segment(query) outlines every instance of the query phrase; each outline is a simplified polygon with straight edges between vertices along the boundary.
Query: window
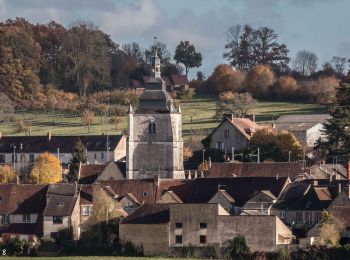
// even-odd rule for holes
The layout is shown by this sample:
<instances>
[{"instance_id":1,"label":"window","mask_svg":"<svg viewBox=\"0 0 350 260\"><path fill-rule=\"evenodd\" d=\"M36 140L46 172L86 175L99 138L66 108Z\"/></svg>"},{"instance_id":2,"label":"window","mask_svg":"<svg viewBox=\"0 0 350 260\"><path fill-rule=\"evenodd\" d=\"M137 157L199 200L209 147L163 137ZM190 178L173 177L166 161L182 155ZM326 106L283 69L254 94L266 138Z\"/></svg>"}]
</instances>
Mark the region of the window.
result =
<instances>
[{"instance_id":1,"label":"window","mask_svg":"<svg viewBox=\"0 0 350 260\"><path fill-rule=\"evenodd\" d=\"M156 126L155 122L150 122L148 128L149 134L152 135L156 135Z\"/></svg>"},{"instance_id":2,"label":"window","mask_svg":"<svg viewBox=\"0 0 350 260\"><path fill-rule=\"evenodd\" d=\"M228 130L224 130L224 136L225 138L229 138L229 135L230 131Z\"/></svg>"},{"instance_id":3,"label":"window","mask_svg":"<svg viewBox=\"0 0 350 260\"><path fill-rule=\"evenodd\" d=\"M104 160L104 153L101 153L101 160Z\"/></svg>"},{"instance_id":4,"label":"window","mask_svg":"<svg viewBox=\"0 0 350 260\"><path fill-rule=\"evenodd\" d=\"M279 218L281 219L285 219L285 211L283 210L279 212Z\"/></svg>"},{"instance_id":5,"label":"window","mask_svg":"<svg viewBox=\"0 0 350 260\"><path fill-rule=\"evenodd\" d=\"M83 216L90 216L90 207L86 206L83 206Z\"/></svg>"},{"instance_id":6,"label":"window","mask_svg":"<svg viewBox=\"0 0 350 260\"><path fill-rule=\"evenodd\" d=\"M0 163L5 163L5 155L4 154L0 154Z\"/></svg>"},{"instance_id":7,"label":"window","mask_svg":"<svg viewBox=\"0 0 350 260\"><path fill-rule=\"evenodd\" d=\"M175 238L175 243L178 244L182 244L182 236L180 235L176 235Z\"/></svg>"},{"instance_id":8,"label":"window","mask_svg":"<svg viewBox=\"0 0 350 260\"><path fill-rule=\"evenodd\" d=\"M34 163L34 154L29 154L29 163Z\"/></svg>"},{"instance_id":9,"label":"window","mask_svg":"<svg viewBox=\"0 0 350 260\"><path fill-rule=\"evenodd\" d=\"M63 217L61 216L53 216L53 224L62 224L63 222Z\"/></svg>"},{"instance_id":10,"label":"window","mask_svg":"<svg viewBox=\"0 0 350 260\"><path fill-rule=\"evenodd\" d=\"M216 148L220 150L223 150L224 148L224 144L221 142L217 142L216 146L218 146Z\"/></svg>"},{"instance_id":11,"label":"window","mask_svg":"<svg viewBox=\"0 0 350 260\"><path fill-rule=\"evenodd\" d=\"M182 223L175 223L175 228L180 229L182 228Z\"/></svg>"},{"instance_id":12,"label":"window","mask_svg":"<svg viewBox=\"0 0 350 260\"><path fill-rule=\"evenodd\" d=\"M144 197L148 195L148 192L143 192L142 195Z\"/></svg>"},{"instance_id":13,"label":"window","mask_svg":"<svg viewBox=\"0 0 350 260\"><path fill-rule=\"evenodd\" d=\"M200 228L202 229L206 229L207 227L207 223L200 223Z\"/></svg>"},{"instance_id":14,"label":"window","mask_svg":"<svg viewBox=\"0 0 350 260\"><path fill-rule=\"evenodd\" d=\"M321 219L321 213L319 212L315 212L314 215L314 219L315 223L318 223Z\"/></svg>"},{"instance_id":15,"label":"window","mask_svg":"<svg viewBox=\"0 0 350 260\"><path fill-rule=\"evenodd\" d=\"M200 235L200 244L206 244L206 236L204 235Z\"/></svg>"},{"instance_id":16,"label":"window","mask_svg":"<svg viewBox=\"0 0 350 260\"><path fill-rule=\"evenodd\" d=\"M310 212L305 212L305 220L307 224L313 223L312 222L312 213Z\"/></svg>"},{"instance_id":17,"label":"window","mask_svg":"<svg viewBox=\"0 0 350 260\"><path fill-rule=\"evenodd\" d=\"M302 222L302 212L296 212L296 223L301 224Z\"/></svg>"},{"instance_id":18,"label":"window","mask_svg":"<svg viewBox=\"0 0 350 260\"><path fill-rule=\"evenodd\" d=\"M1 216L3 217L2 218L1 223L4 224L9 224L9 215L5 214Z\"/></svg>"},{"instance_id":19,"label":"window","mask_svg":"<svg viewBox=\"0 0 350 260\"><path fill-rule=\"evenodd\" d=\"M23 214L22 217L23 222L30 222L30 214Z\"/></svg>"}]
</instances>

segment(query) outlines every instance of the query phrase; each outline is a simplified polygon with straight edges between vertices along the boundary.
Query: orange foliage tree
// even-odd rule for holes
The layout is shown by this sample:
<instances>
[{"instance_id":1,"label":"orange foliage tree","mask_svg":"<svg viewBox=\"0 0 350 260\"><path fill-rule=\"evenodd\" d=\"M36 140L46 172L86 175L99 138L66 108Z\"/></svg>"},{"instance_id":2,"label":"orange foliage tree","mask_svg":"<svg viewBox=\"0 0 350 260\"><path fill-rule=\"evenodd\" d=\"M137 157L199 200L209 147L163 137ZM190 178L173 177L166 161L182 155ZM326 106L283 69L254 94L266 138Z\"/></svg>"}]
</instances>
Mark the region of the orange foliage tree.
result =
<instances>
[{"instance_id":1,"label":"orange foliage tree","mask_svg":"<svg viewBox=\"0 0 350 260\"><path fill-rule=\"evenodd\" d=\"M0 182L1 184L10 183L15 183L17 179L17 175L15 171L14 171L12 167L6 165L4 166L0 166Z\"/></svg>"},{"instance_id":2,"label":"orange foliage tree","mask_svg":"<svg viewBox=\"0 0 350 260\"><path fill-rule=\"evenodd\" d=\"M227 91L231 91L235 92L239 90L240 90L241 87L244 80L244 75L242 72L235 70L229 65L223 64L219 64L215 69L213 73L209 79L208 78L209 83L214 90L218 93L219 93Z\"/></svg>"},{"instance_id":3,"label":"orange foliage tree","mask_svg":"<svg viewBox=\"0 0 350 260\"><path fill-rule=\"evenodd\" d=\"M187 146L184 146L183 149L183 158L185 161L189 159L193 156L193 152L191 148Z\"/></svg>"},{"instance_id":4,"label":"orange foliage tree","mask_svg":"<svg viewBox=\"0 0 350 260\"><path fill-rule=\"evenodd\" d=\"M290 99L294 97L295 97L295 91L297 90L298 86L297 82L296 81L293 77L289 76L282 76L277 79L276 83L271 86L271 94L274 98L281 99Z\"/></svg>"},{"instance_id":5,"label":"orange foliage tree","mask_svg":"<svg viewBox=\"0 0 350 260\"><path fill-rule=\"evenodd\" d=\"M58 158L52 154L45 152L40 155L37 159L35 164L30 174L30 178L33 183L47 184L60 182L62 178L62 168L60 162Z\"/></svg>"},{"instance_id":6,"label":"orange foliage tree","mask_svg":"<svg viewBox=\"0 0 350 260\"><path fill-rule=\"evenodd\" d=\"M254 98L258 98L265 97L267 93L268 89L268 87L272 85L274 82L274 75L270 67L265 65L257 65L252 68L248 73L246 77L246 86L248 91L252 94Z\"/></svg>"}]
</instances>

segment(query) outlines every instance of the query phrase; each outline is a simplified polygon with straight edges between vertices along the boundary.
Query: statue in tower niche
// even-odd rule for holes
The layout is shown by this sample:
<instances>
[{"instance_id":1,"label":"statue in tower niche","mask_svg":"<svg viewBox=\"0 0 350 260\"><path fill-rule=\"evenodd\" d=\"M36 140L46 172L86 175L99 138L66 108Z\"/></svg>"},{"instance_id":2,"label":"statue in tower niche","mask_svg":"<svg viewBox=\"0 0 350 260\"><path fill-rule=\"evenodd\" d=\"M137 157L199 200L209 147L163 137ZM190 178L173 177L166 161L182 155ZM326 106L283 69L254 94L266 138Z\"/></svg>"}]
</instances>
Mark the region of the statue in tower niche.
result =
<instances>
[{"instance_id":1,"label":"statue in tower niche","mask_svg":"<svg viewBox=\"0 0 350 260\"><path fill-rule=\"evenodd\" d=\"M127 151L127 179L135 179L152 178L157 175L159 178L168 179L184 179L183 160L182 118L180 107L175 110L172 98L166 90L165 84L161 77L161 67L160 60L156 52L153 59L153 75L146 85L146 89L141 96L138 108L135 111L130 104L128 114L128 128Z\"/></svg>"}]
</instances>

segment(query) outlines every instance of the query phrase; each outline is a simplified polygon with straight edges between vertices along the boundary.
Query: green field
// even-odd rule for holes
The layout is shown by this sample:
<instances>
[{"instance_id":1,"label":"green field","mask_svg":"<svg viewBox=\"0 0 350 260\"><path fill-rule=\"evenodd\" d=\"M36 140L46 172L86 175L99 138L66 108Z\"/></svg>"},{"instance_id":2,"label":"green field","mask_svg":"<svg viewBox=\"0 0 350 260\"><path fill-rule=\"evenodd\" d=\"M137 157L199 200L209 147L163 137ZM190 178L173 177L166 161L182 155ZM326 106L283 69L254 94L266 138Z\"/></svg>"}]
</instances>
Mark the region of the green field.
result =
<instances>
[{"instance_id":1,"label":"green field","mask_svg":"<svg viewBox=\"0 0 350 260\"><path fill-rule=\"evenodd\" d=\"M129 260L153 260L151 259L160 260L182 260L186 259L195 260L194 258L178 258L150 257L122 257L102 256L81 256L53 257L0 257L1 260L9 259L10 260L14 259L29 260L80 260Z\"/></svg>"},{"instance_id":2,"label":"green field","mask_svg":"<svg viewBox=\"0 0 350 260\"><path fill-rule=\"evenodd\" d=\"M8 122L0 122L0 131L4 135L22 135L25 133L17 131L17 125L16 121L23 119L31 122L32 126L32 135L44 135L51 131L53 135L84 135L89 134L87 127L82 125L82 121L80 117L72 114L55 114L53 116L43 112L17 112L7 116ZM183 114L183 133L185 140L189 137L192 127L192 135L201 138L207 135L211 129L218 125L219 121L214 118L216 103L215 97L197 97L191 100L181 102L181 107ZM262 122L269 122L283 114L299 114L322 113L326 112L326 108L315 104L310 104L283 102L258 102L252 112L256 115L256 120ZM106 133L108 127L110 133L116 133L115 126L111 124L107 127L108 118L104 117L96 117L95 122L91 128L91 134L97 134ZM127 118L125 116L117 128L119 133L126 129Z\"/></svg>"}]
</instances>

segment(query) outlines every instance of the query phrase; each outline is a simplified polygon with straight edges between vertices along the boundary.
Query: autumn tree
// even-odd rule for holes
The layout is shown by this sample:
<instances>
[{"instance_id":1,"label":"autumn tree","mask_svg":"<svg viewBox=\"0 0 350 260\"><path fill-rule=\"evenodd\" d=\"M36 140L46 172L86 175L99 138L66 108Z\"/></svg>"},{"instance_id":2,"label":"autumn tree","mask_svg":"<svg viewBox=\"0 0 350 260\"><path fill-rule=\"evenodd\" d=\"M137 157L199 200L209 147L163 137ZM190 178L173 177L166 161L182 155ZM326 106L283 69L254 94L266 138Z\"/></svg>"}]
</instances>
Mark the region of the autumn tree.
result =
<instances>
[{"instance_id":1,"label":"autumn tree","mask_svg":"<svg viewBox=\"0 0 350 260\"><path fill-rule=\"evenodd\" d=\"M60 161L57 157L52 154L46 152L39 155L30 174L30 180L34 183L43 184L56 183L61 181L62 179L62 169Z\"/></svg>"},{"instance_id":2,"label":"autumn tree","mask_svg":"<svg viewBox=\"0 0 350 260\"><path fill-rule=\"evenodd\" d=\"M194 45L190 44L189 41L181 41L177 46L175 52L174 59L177 63L181 63L183 64L185 68L185 73L187 77L189 69L196 67L200 67L202 63L202 57L201 53L196 51Z\"/></svg>"},{"instance_id":3,"label":"autumn tree","mask_svg":"<svg viewBox=\"0 0 350 260\"><path fill-rule=\"evenodd\" d=\"M306 50L302 50L297 53L295 58L293 61L293 66L294 70L300 73L302 74L300 75L306 76L310 75L314 73L317 67L317 59L318 61L317 55L313 52Z\"/></svg>"},{"instance_id":4,"label":"autumn tree","mask_svg":"<svg viewBox=\"0 0 350 260\"><path fill-rule=\"evenodd\" d=\"M74 147L73 154L72 152L72 157L69 164L69 171L67 177L69 181L73 181L77 180L78 176L79 168L80 168L80 164L85 164L87 161L86 147L85 146L80 139L78 139Z\"/></svg>"},{"instance_id":5,"label":"autumn tree","mask_svg":"<svg viewBox=\"0 0 350 260\"><path fill-rule=\"evenodd\" d=\"M4 93L0 93L0 105L1 103L0 109L0 113L10 113L14 112L14 108L13 103Z\"/></svg>"},{"instance_id":6,"label":"autumn tree","mask_svg":"<svg viewBox=\"0 0 350 260\"><path fill-rule=\"evenodd\" d=\"M208 84L218 93L224 92L227 91L231 91L235 92L240 90L242 86L242 84L244 80L244 74L239 71L234 70L230 65L223 64L219 64L215 69L213 73L208 80Z\"/></svg>"},{"instance_id":7,"label":"autumn tree","mask_svg":"<svg viewBox=\"0 0 350 260\"><path fill-rule=\"evenodd\" d=\"M93 124L95 120L94 113L92 111L88 110L84 110L83 114L82 121L85 126L87 126L88 130L89 134L91 130L91 125Z\"/></svg>"},{"instance_id":8,"label":"autumn tree","mask_svg":"<svg viewBox=\"0 0 350 260\"><path fill-rule=\"evenodd\" d=\"M298 87L298 85L296 81L293 77L289 76L280 76L273 85L270 86L271 93L270 91L270 96L279 100L289 100L295 97L296 95L296 91Z\"/></svg>"},{"instance_id":9,"label":"autumn tree","mask_svg":"<svg viewBox=\"0 0 350 260\"><path fill-rule=\"evenodd\" d=\"M115 126L115 130L117 131L119 130L119 126L122 121L122 118L120 116L116 115L114 117L110 118L109 122L110 124L114 124Z\"/></svg>"},{"instance_id":10,"label":"autumn tree","mask_svg":"<svg viewBox=\"0 0 350 260\"><path fill-rule=\"evenodd\" d=\"M333 246L337 246L339 243L341 236L340 234L341 230L341 223L334 217L332 213L327 211L323 211L322 216L322 218L318 227L318 230L319 234L323 241L322 242L327 245Z\"/></svg>"},{"instance_id":11,"label":"autumn tree","mask_svg":"<svg viewBox=\"0 0 350 260\"><path fill-rule=\"evenodd\" d=\"M274 74L271 69L267 66L263 65L257 65L252 68L247 74L245 82L248 91L252 94L254 98L259 98L266 97L267 95L268 87L272 85L274 82Z\"/></svg>"},{"instance_id":12,"label":"autumn tree","mask_svg":"<svg viewBox=\"0 0 350 260\"><path fill-rule=\"evenodd\" d=\"M250 93L239 93L225 92L220 95L219 101L216 108L216 117L218 118L222 118L222 115L226 113L232 114L236 117L240 118L245 117L254 106L256 103L256 99L255 101Z\"/></svg>"},{"instance_id":13,"label":"autumn tree","mask_svg":"<svg viewBox=\"0 0 350 260\"><path fill-rule=\"evenodd\" d=\"M183 149L183 159L186 161L192 157L193 156L193 152L191 148L187 146L184 146Z\"/></svg>"},{"instance_id":14,"label":"autumn tree","mask_svg":"<svg viewBox=\"0 0 350 260\"><path fill-rule=\"evenodd\" d=\"M268 160L279 161L283 162L289 160L289 156L292 161L302 158L302 151L301 146L299 142L291 133L285 132L275 133L268 129L264 129L260 130L257 130L252 137L249 144L249 150L254 151L258 148L260 148L260 157L261 161Z\"/></svg>"},{"instance_id":15,"label":"autumn tree","mask_svg":"<svg viewBox=\"0 0 350 260\"><path fill-rule=\"evenodd\" d=\"M62 61L62 66L64 66L66 75L70 81L74 82L76 89L80 96L85 96L96 86L106 85L110 80L110 66L108 56L108 54L115 52L116 47L110 37L101 31L95 26L93 24L77 23L70 27L64 37L62 43L61 55Z\"/></svg>"},{"instance_id":16,"label":"autumn tree","mask_svg":"<svg viewBox=\"0 0 350 260\"><path fill-rule=\"evenodd\" d=\"M261 64L269 66L277 71L283 71L287 68L290 59L288 56L288 50L285 44L278 43L278 35L273 29L266 27L262 27L258 29L255 29L248 25L243 26L239 25L231 26L226 33L226 44L224 48L228 50L223 55L230 63L232 65L242 70L248 70L252 68L252 66Z\"/></svg>"},{"instance_id":17,"label":"autumn tree","mask_svg":"<svg viewBox=\"0 0 350 260\"><path fill-rule=\"evenodd\" d=\"M3 165L5 166L0 166L0 183L2 184L11 183L15 183L17 180L17 175L13 168L7 165Z\"/></svg>"}]
</instances>

